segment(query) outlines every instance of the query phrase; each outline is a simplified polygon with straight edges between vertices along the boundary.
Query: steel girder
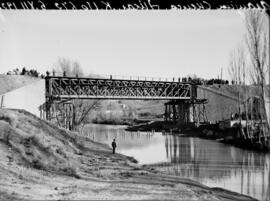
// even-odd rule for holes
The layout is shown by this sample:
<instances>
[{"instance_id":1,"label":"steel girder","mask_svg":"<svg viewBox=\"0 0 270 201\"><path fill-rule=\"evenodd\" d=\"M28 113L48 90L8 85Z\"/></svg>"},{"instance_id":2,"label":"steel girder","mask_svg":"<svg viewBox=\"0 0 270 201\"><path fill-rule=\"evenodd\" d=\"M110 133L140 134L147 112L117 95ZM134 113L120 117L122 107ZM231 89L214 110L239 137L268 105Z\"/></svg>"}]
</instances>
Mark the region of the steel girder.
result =
<instances>
[{"instance_id":1,"label":"steel girder","mask_svg":"<svg viewBox=\"0 0 270 201\"><path fill-rule=\"evenodd\" d=\"M65 77L55 77L48 76L46 79L46 98L50 100L61 99L152 99L169 100L176 99L189 100L197 93L193 90L197 89L190 83L157 81L126 80L103 79L87 78Z\"/></svg>"}]
</instances>

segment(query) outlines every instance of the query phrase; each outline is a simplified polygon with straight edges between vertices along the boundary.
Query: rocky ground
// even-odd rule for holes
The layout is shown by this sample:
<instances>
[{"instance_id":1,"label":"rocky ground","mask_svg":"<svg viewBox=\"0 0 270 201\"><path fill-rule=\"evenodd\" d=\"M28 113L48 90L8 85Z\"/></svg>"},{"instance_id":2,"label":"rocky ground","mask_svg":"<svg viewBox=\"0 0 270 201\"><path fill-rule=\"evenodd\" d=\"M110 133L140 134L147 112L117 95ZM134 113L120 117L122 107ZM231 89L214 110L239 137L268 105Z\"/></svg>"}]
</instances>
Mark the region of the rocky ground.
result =
<instances>
[{"instance_id":1,"label":"rocky ground","mask_svg":"<svg viewBox=\"0 0 270 201\"><path fill-rule=\"evenodd\" d=\"M174 176L165 175L150 167L137 165L135 159L118 154L113 155L110 148L105 145L94 142L87 138L78 134L61 129L23 110L16 110L0 109L0 200L50 200L61 199L84 200L101 200L105 199L116 200L196 200L254 200L256 199L221 189L207 187L194 181Z\"/></svg>"}]
</instances>

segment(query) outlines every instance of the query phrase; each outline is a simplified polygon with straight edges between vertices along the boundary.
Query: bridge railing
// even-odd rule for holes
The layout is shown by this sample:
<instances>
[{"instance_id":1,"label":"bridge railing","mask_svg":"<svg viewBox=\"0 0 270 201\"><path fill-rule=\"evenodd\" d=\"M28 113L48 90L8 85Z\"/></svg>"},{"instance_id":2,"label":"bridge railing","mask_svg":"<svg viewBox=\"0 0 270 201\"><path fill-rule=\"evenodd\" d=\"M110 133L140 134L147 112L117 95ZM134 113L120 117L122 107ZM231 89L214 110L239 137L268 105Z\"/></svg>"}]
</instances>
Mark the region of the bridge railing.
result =
<instances>
[{"instance_id":1,"label":"bridge railing","mask_svg":"<svg viewBox=\"0 0 270 201\"><path fill-rule=\"evenodd\" d=\"M135 75L129 76L119 75L101 74L91 74L87 76L85 75L76 75L68 74L63 72L59 72L51 71L52 72L47 72L47 75L51 76L66 77L77 77L84 78L82 77L89 78L94 78L111 79L126 80L130 80L149 81L155 81L174 82L181 82L188 81L187 79L179 77L158 77L140 76Z\"/></svg>"}]
</instances>

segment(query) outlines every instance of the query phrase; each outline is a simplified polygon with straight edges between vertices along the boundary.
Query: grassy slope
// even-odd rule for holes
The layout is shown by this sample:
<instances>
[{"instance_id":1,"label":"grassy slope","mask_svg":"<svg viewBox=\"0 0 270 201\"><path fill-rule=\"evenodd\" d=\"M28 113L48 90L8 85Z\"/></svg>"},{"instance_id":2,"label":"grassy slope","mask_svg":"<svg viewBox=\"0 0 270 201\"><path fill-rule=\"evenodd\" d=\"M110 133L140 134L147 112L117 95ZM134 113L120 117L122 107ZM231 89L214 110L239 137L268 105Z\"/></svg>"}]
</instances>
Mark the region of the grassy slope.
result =
<instances>
[{"instance_id":1,"label":"grassy slope","mask_svg":"<svg viewBox=\"0 0 270 201\"><path fill-rule=\"evenodd\" d=\"M6 75L0 74L0 94L3 94L15 89L19 88L28 84L30 84L36 81L40 80L40 78L36 78L28 76L16 75Z\"/></svg>"},{"instance_id":2,"label":"grassy slope","mask_svg":"<svg viewBox=\"0 0 270 201\"><path fill-rule=\"evenodd\" d=\"M112 155L110 148L105 145L94 142L87 138L71 132L64 130L44 121L25 111L21 110L13 110L1 109L0 115L0 200L18 200L77 199L145 199L163 200L165 199L178 200L253 200L251 198L230 192L217 189L212 189L190 180L177 177L164 175L146 167L140 167L134 163L134 159L118 154Z\"/></svg>"}]
</instances>

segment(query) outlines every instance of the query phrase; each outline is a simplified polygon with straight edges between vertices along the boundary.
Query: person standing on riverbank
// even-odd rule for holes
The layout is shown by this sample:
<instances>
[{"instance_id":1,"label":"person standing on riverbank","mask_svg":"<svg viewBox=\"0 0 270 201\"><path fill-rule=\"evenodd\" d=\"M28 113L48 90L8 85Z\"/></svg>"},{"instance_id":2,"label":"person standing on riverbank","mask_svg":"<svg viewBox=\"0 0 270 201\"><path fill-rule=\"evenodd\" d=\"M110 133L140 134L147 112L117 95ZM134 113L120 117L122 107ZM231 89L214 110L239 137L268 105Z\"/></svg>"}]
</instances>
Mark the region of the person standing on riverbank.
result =
<instances>
[{"instance_id":1,"label":"person standing on riverbank","mask_svg":"<svg viewBox=\"0 0 270 201\"><path fill-rule=\"evenodd\" d=\"M115 154L116 144L115 139L113 139L112 146L113 150L113 154Z\"/></svg>"}]
</instances>

